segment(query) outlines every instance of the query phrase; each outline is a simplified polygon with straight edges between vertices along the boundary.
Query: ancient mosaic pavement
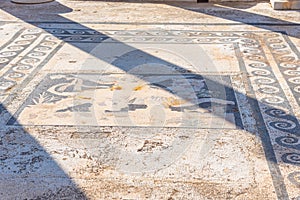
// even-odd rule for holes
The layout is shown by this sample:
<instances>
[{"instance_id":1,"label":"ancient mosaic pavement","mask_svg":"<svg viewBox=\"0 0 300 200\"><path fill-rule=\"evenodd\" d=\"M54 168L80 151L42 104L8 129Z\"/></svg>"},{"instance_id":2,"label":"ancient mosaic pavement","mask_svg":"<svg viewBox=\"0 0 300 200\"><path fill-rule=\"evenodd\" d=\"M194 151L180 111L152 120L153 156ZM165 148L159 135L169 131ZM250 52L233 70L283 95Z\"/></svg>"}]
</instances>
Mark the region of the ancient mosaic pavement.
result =
<instances>
[{"instance_id":1,"label":"ancient mosaic pavement","mask_svg":"<svg viewBox=\"0 0 300 200\"><path fill-rule=\"evenodd\" d=\"M123 172L139 172L156 171L154 177L164 179L166 175L171 180L184 179L188 181L203 180L221 183L228 180L235 191L237 182L243 182L245 188L251 188L252 183L262 187L260 194L264 193L263 186L271 184L278 198L285 199L289 198L294 199L300 198L299 187L299 144L299 124L298 120L300 99L299 53L291 41L284 34L265 31L253 32L146 30L101 30L43 27L45 28L24 28L9 37L0 50L0 83L2 107L1 123L9 128L23 128L39 138L38 129L48 133L55 130L61 139L56 146L62 145L68 140L65 132L78 132L81 142L87 140L85 148L90 147L90 156L95 156L102 167L113 166ZM36 168L46 168L40 159L29 169L24 169L22 162L16 164L15 172L7 168L8 159L4 159L0 167L6 173L25 173L29 171L37 173ZM253 148L258 145L262 147L266 155L258 155L257 162L246 157L255 154ZM50 145L49 138L44 140L44 147L55 155L56 148ZM256 172L260 164L259 158L266 160L267 171ZM100 137L86 132L101 131L115 136ZM74 138L70 138L68 154L73 155L72 147ZM224 151L212 147L218 144L227 144ZM190 152L189 157L180 158L185 151ZM192 178L188 170L199 171ZM248 137L255 137L259 142L250 141ZM242 143L229 145L235 139ZM211 165L211 171L205 171L207 165ZM153 166L155 160L165 158ZM269 181L263 182L266 177L271 177ZM144 141L145 133L150 139ZM250 169L248 165L255 165L254 169ZM206 148L214 149L212 154ZM232 163L236 156L239 161ZM144 165L142 161L153 164ZM144 175L150 179L153 175ZM174 158L177 163L173 166ZM112 175L105 175L107 179Z\"/></svg>"}]
</instances>

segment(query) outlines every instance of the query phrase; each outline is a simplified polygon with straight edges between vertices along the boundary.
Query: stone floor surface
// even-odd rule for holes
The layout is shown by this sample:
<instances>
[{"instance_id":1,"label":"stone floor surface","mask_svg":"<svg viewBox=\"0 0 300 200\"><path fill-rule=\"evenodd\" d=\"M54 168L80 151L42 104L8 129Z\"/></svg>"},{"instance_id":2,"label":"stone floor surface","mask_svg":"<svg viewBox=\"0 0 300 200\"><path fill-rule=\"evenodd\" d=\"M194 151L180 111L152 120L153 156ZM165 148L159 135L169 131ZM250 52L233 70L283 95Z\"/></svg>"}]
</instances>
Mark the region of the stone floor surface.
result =
<instances>
[{"instance_id":1,"label":"stone floor surface","mask_svg":"<svg viewBox=\"0 0 300 200\"><path fill-rule=\"evenodd\" d=\"M0 0L0 128L0 199L164 199L168 200L177 199L300 199L300 51L300 11L274 11L268 2L206 4L133 1L81 1L61 0L39 5L16 5L6 0Z\"/></svg>"}]
</instances>

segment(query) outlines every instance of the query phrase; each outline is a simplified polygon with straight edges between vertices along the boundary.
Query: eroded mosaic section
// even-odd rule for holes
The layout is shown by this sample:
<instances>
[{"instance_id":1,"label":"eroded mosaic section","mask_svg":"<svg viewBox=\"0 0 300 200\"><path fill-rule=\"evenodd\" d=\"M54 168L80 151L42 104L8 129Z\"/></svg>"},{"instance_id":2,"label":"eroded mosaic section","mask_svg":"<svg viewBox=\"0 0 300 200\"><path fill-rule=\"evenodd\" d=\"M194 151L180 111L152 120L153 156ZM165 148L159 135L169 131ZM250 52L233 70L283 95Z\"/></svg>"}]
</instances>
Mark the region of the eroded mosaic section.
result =
<instances>
[{"instance_id":1,"label":"eroded mosaic section","mask_svg":"<svg viewBox=\"0 0 300 200\"><path fill-rule=\"evenodd\" d=\"M270 163L279 163L284 180L295 187L299 186L299 174L296 167L300 166L299 159L300 155L299 144L299 123L289 102L264 51L262 44L266 44L270 51L295 100L300 103L299 88L299 53L287 39L278 33L262 32L211 32L189 31L97 31L86 29L45 29L46 33L35 28L34 30L22 30L8 43L1 48L0 55L0 65L1 69L0 88L2 92L1 100L9 104L14 92L20 91L47 62L53 56L60 44L65 43L86 43L97 44L103 42L110 43L181 44L210 44L214 45L227 43L232 45L242 73L246 73L250 81L244 81L245 85L249 84L252 92L247 98L255 102L252 106L255 111L258 107L260 120L257 125L264 128L268 134L263 133L263 141L266 152L271 152L267 157ZM233 128L242 127L235 92L230 85L230 76L222 75L225 81L221 83L216 82L216 75L205 76L173 66L179 72L181 78L171 75L156 76L152 75L132 75L72 73L54 73L45 75L35 90L31 92L22 106L16 110L14 117L8 121L8 125L73 125L124 126L146 126L194 127L217 128ZM221 86L225 92L219 94L216 86ZM291 189L293 197L299 195ZM280 177L281 173L274 175ZM219 121L221 125L215 124Z\"/></svg>"},{"instance_id":2,"label":"eroded mosaic section","mask_svg":"<svg viewBox=\"0 0 300 200\"><path fill-rule=\"evenodd\" d=\"M169 127L220 128L232 128L241 127L241 121L239 116L237 103L232 88L227 87L223 88L223 93L215 79L219 77L207 76L203 77L199 75L165 75L161 76L157 75L125 75L81 74L49 74L30 96L14 118L18 119L19 123L25 125L89 125L112 126L146 126ZM230 85L230 77L222 77L223 81ZM10 120L8 124L15 124L14 120Z\"/></svg>"}]
</instances>

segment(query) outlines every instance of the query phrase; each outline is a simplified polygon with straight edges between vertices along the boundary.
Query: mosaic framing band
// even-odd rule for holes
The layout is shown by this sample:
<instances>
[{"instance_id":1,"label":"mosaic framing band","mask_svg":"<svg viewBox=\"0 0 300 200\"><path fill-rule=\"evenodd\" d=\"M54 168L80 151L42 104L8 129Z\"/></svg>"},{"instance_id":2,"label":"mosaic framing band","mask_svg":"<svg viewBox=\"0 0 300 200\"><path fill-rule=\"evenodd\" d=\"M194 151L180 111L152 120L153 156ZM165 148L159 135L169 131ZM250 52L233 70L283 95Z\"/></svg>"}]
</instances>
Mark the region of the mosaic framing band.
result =
<instances>
[{"instance_id":1,"label":"mosaic framing band","mask_svg":"<svg viewBox=\"0 0 300 200\"><path fill-rule=\"evenodd\" d=\"M33 78L38 72L54 55L64 43L99 43L105 41L113 42L136 43L160 43L205 44L230 43L234 45L234 50L239 62L240 68L242 73L248 74L249 82L245 81L244 84L250 86L250 93L254 96L247 96L252 107L258 130L258 134L261 138L269 165L270 170L273 177L274 184L278 196L287 197L285 190L289 193L289 189L282 183L288 181L298 188L300 183L299 178L299 171L294 171L298 168L291 167L291 171L281 171L281 165L283 164L300 167L300 127L294 108L299 108L300 102L300 84L299 53L290 40L283 33L261 32L215 32L193 31L155 31L147 31L143 30L139 31L120 31L116 30L108 31L98 31L87 29L52 29L44 28L44 30L38 29L22 29L7 43L2 46L0 52L0 65L1 69L0 88L2 94L0 98L4 107L11 104L17 95ZM274 72L273 67L277 67L289 88L298 105L292 107L286 96L286 92L282 88L282 84L278 79L279 75ZM269 61L264 48L261 45L263 42L267 44L267 51L270 51L277 66L273 66ZM6 110L2 110L2 117ZM188 71L182 73L192 73Z\"/></svg>"}]
</instances>

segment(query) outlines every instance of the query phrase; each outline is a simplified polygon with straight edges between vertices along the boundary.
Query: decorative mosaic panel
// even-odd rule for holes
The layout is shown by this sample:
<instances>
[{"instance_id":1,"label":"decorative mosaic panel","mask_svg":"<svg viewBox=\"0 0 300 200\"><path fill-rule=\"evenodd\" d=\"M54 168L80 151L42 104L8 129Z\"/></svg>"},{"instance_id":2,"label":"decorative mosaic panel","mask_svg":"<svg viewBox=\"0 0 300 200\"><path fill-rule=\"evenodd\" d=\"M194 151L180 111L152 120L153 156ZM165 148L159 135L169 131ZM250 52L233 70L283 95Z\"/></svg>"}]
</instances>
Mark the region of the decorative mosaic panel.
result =
<instances>
[{"instance_id":1,"label":"decorative mosaic panel","mask_svg":"<svg viewBox=\"0 0 300 200\"><path fill-rule=\"evenodd\" d=\"M8 124L14 124L16 118L21 125L79 125L122 126L184 127L197 128L234 128L242 126L235 97L232 88L225 87L224 97L218 89L218 85L212 80L217 77L207 76L204 79L201 75L187 74L182 76L174 75L135 75L111 74L107 75L92 73L94 74L50 74L42 81L19 110L17 114ZM222 78L226 85L230 84L230 77L226 76Z\"/></svg>"},{"instance_id":2,"label":"decorative mosaic panel","mask_svg":"<svg viewBox=\"0 0 300 200\"><path fill-rule=\"evenodd\" d=\"M234 32L168 31L95 31L83 29L45 29L46 33L38 29L32 30L22 30L9 42L1 48L0 56L1 70L0 87L2 94L1 99L4 105L16 103L12 101L13 97L27 85L57 51L59 46L66 43L79 47L79 44L119 43L125 46L138 43L147 44L230 44L240 68L240 73L244 75L243 86L247 91L247 98L252 110L253 118L256 122L256 127L264 148L278 197L287 198L297 198L300 194L294 191L299 185L299 159L300 155L299 142L299 123L296 115L299 111L299 53L291 41L282 34L266 32ZM192 127L195 119L203 127L213 128L211 120L219 119L222 125L216 128L230 128L243 127L242 123L244 111L240 106L238 96L243 96L232 85L233 76L226 74L221 74L204 75L191 70L181 71L182 68L170 65L184 78L179 79L173 74L157 76L152 75L112 74L64 73L50 73L46 74L35 89L29 92L24 103L15 109L14 118L9 118L8 125L15 125L19 123L23 125L89 125L109 126L120 125L139 126L152 125ZM225 95L218 96L218 91L208 86L209 80L217 85L225 84ZM216 81L216 77L223 77L225 82L221 83ZM43 119L41 124L37 123L36 118ZM92 115L96 121L88 121ZM102 59L101 55L92 55ZM184 92L179 94L176 89ZM58 124L64 118L64 123ZM159 116L153 119L152 115ZM215 113L223 113L221 116ZM296 100L291 103L291 99Z\"/></svg>"}]
</instances>

